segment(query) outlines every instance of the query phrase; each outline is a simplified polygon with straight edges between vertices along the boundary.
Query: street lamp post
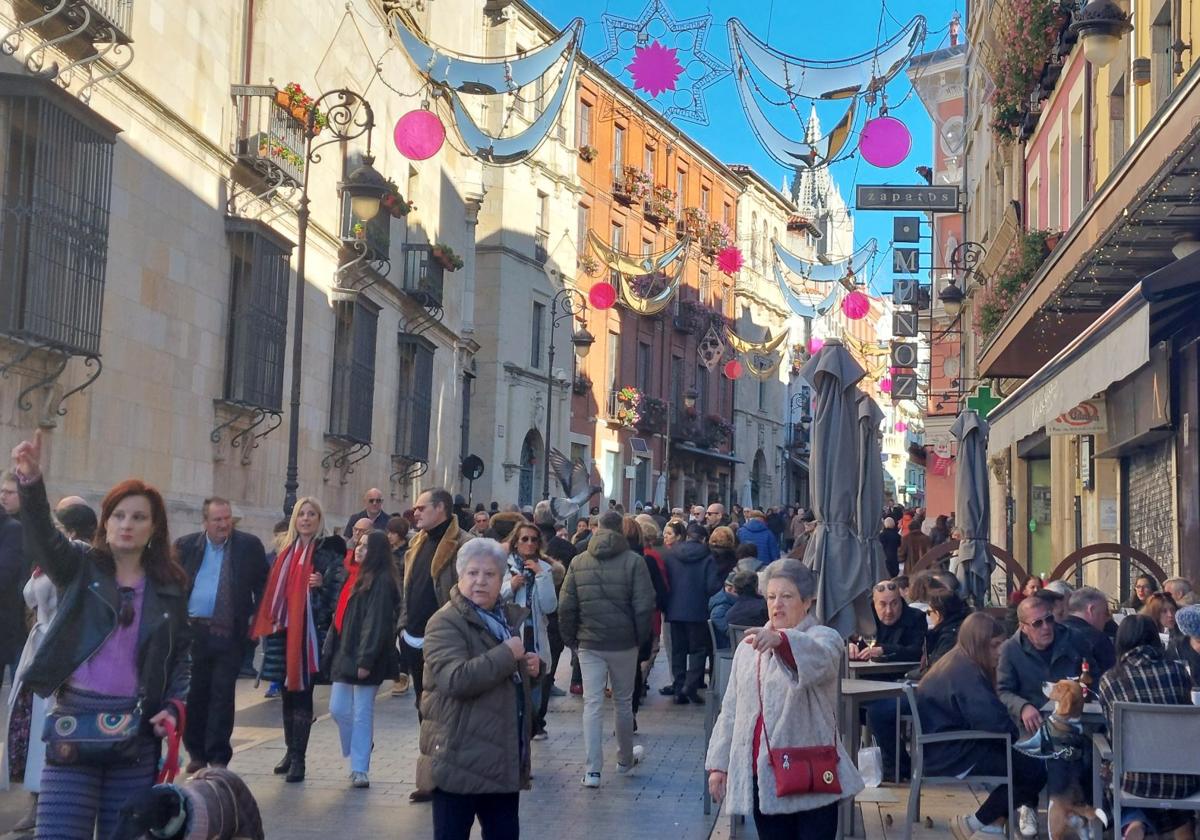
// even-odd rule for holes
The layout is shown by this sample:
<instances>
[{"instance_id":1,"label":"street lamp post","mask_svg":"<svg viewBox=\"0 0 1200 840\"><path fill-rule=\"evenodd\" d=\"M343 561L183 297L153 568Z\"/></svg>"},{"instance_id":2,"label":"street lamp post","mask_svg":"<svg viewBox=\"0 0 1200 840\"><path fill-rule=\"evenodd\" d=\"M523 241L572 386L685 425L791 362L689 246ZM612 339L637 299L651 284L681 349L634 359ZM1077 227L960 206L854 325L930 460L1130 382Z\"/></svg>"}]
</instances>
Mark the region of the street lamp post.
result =
<instances>
[{"instance_id":1,"label":"street lamp post","mask_svg":"<svg viewBox=\"0 0 1200 840\"><path fill-rule=\"evenodd\" d=\"M581 292L570 288L563 288L553 296L550 306L551 319L548 351L546 421L543 460L543 499L550 499L550 475L549 462L552 425L555 345L554 338L557 326L563 320L586 312L587 306L586 300ZM585 359L595 339L585 327L581 326L573 332L571 339L575 354L580 359Z\"/></svg>"},{"instance_id":2,"label":"street lamp post","mask_svg":"<svg viewBox=\"0 0 1200 840\"><path fill-rule=\"evenodd\" d=\"M365 222L377 216L382 198L388 189L385 180L372 166L374 160L370 153L371 132L374 126L373 112L368 102L356 92L338 88L319 97L307 112L304 131L305 149L299 208L297 212L298 233L288 446L288 458L285 477L283 514L289 518L297 500L299 427L301 396L301 367L303 340L307 233L310 216L309 177L312 165L322 160L318 150L329 144L352 140L367 134L367 151L362 164L340 185L342 192L350 196L352 212ZM317 114L325 112L329 138L314 146Z\"/></svg>"}]
</instances>

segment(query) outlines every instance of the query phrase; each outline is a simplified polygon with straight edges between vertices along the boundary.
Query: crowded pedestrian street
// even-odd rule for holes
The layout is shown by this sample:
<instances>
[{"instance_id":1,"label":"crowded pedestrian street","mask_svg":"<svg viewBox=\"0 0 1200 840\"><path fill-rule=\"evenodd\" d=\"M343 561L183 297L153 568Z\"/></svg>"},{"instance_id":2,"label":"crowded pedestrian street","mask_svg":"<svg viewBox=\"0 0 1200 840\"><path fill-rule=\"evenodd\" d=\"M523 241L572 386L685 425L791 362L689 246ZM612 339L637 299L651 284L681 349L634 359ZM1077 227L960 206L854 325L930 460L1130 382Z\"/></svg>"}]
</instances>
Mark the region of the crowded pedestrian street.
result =
<instances>
[{"instance_id":1,"label":"crowded pedestrian street","mask_svg":"<svg viewBox=\"0 0 1200 840\"><path fill-rule=\"evenodd\" d=\"M836 4L662 0L0 0L0 840L247 840L357 837L506 840L553 834L710 840L1195 840L1200 806L1200 422L1200 0L843 0Z\"/></svg>"}]
</instances>

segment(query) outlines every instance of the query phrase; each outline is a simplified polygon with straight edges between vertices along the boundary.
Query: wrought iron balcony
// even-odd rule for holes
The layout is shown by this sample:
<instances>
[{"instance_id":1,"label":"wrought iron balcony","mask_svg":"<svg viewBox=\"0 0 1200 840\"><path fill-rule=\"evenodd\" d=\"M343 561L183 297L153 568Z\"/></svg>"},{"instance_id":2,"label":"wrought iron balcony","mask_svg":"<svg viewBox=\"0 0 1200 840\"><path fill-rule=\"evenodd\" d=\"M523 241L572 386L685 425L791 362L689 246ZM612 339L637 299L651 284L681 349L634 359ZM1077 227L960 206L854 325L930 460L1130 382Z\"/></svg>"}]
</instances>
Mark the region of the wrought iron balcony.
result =
<instances>
[{"instance_id":1,"label":"wrought iron balcony","mask_svg":"<svg viewBox=\"0 0 1200 840\"><path fill-rule=\"evenodd\" d=\"M270 179L297 186L301 181L305 164L305 149L304 126L286 109L276 102L277 89L270 85L231 85L237 124L233 153L242 162Z\"/></svg>"},{"instance_id":2,"label":"wrought iron balcony","mask_svg":"<svg viewBox=\"0 0 1200 840\"><path fill-rule=\"evenodd\" d=\"M86 10L88 17L88 33L96 36L96 40L107 40L110 33L117 36L120 41L127 42L131 41L131 31L133 0L75 0L69 4L67 13L82 19Z\"/></svg>"},{"instance_id":3,"label":"wrought iron balcony","mask_svg":"<svg viewBox=\"0 0 1200 840\"><path fill-rule=\"evenodd\" d=\"M401 281L401 290L423 307L440 309L442 305L444 280L444 269L431 255L433 246L425 244L405 244L403 251L403 261L404 269Z\"/></svg>"}]
</instances>

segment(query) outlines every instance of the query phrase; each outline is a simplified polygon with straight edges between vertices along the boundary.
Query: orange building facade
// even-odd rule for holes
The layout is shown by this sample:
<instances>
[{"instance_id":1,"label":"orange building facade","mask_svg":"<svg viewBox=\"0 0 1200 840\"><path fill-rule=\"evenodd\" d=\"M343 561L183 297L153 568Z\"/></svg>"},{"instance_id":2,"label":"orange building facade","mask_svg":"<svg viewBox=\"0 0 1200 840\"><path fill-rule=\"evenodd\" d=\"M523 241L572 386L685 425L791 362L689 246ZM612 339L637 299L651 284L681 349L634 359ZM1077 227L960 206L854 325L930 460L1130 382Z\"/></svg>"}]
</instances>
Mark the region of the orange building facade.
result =
<instances>
[{"instance_id":1,"label":"orange building facade","mask_svg":"<svg viewBox=\"0 0 1200 840\"><path fill-rule=\"evenodd\" d=\"M571 438L574 454L591 454L605 483L606 495L629 507L637 502L666 501L675 506L731 500L735 454L731 454L734 383L723 374L725 355L710 371L697 350L712 324L733 314L733 279L717 269L715 253L723 242L736 243L737 202L744 185L735 174L590 62L580 75L576 103L580 182L587 191L578 208L579 268L576 284L583 290L610 278L597 253L587 245L589 232L614 249L633 255L657 254L671 248L685 235L691 239L679 288L669 306L657 315L640 315L619 304L607 310L588 309L583 321L596 340L589 355L580 362L573 388ZM641 396L636 421L621 413L630 406L617 395L624 388L635 388Z\"/></svg>"}]
</instances>

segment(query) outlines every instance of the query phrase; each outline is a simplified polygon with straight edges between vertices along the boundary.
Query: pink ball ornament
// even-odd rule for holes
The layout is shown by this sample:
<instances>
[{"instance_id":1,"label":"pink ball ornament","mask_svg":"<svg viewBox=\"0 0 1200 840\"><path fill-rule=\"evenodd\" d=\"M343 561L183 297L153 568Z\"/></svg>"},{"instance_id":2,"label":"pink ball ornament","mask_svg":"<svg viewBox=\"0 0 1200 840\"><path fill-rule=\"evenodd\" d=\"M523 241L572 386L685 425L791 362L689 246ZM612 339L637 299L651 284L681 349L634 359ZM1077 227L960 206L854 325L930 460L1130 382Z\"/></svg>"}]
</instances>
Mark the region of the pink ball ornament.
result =
<instances>
[{"instance_id":1,"label":"pink ball ornament","mask_svg":"<svg viewBox=\"0 0 1200 840\"><path fill-rule=\"evenodd\" d=\"M814 337L808 341L808 348L810 355L816 355L823 347L825 343L823 339Z\"/></svg>"},{"instance_id":2,"label":"pink ball ornament","mask_svg":"<svg viewBox=\"0 0 1200 840\"><path fill-rule=\"evenodd\" d=\"M728 246L720 251L717 255L717 263L719 270L730 276L738 272L744 266L744 258L740 249L736 246Z\"/></svg>"},{"instance_id":3,"label":"pink ball ornament","mask_svg":"<svg viewBox=\"0 0 1200 840\"><path fill-rule=\"evenodd\" d=\"M890 393L892 389L892 380L889 378L885 378L880 381L879 386L879 390L883 393Z\"/></svg>"},{"instance_id":4,"label":"pink ball ornament","mask_svg":"<svg viewBox=\"0 0 1200 840\"><path fill-rule=\"evenodd\" d=\"M842 300L841 305L842 310L846 317L852 320L858 320L862 318L869 312L870 306L870 300L864 293L857 291L852 291L845 296Z\"/></svg>"},{"instance_id":5,"label":"pink ball ornament","mask_svg":"<svg viewBox=\"0 0 1200 840\"><path fill-rule=\"evenodd\" d=\"M445 126L437 115L431 111L423 109L416 109L405 114L397 121L394 131L394 142L399 152L410 160L425 160L437 153L443 145L446 134Z\"/></svg>"},{"instance_id":6,"label":"pink ball ornament","mask_svg":"<svg viewBox=\"0 0 1200 840\"><path fill-rule=\"evenodd\" d=\"M739 361L735 359L726 363L724 367L724 374L727 379L732 380L737 380L742 376L743 370L743 364Z\"/></svg>"},{"instance_id":7,"label":"pink ball ornament","mask_svg":"<svg viewBox=\"0 0 1200 840\"><path fill-rule=\"evenodd\" d=\"M859 149L864 160L876 167L883 168L893 167L904 161L911 149L912 141L911 135L904 123L894 117L884 116L869 120L864 126L859 141Z\"/></svg>"},{"instance_id":8,"label":"pink ball ornament","mask_svg":"<svg viewBox=\"0 0 1200 840\"><path fill-rule=\"evenodd\" d=\"M906 431L908 427L904 421L898 421L894 427L896 431L902 433Z\"/></svg>"},{"instance_id":9,"label":"pink ball ornament","mask_svg":"<svg viewBox=\"0 0 1200 840\"><path fill-rule=\"evenodd\" d=\"M607 282L602 281L593 284L588 293L589 302L594 309L601 310L606 310L611 308L614 304L616 300L617 294L615 287Z\"/></svg>"}]
</instances>

